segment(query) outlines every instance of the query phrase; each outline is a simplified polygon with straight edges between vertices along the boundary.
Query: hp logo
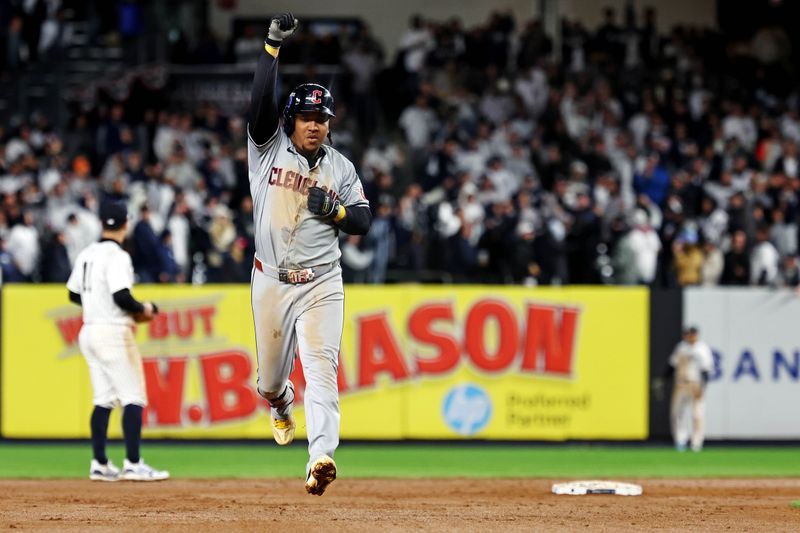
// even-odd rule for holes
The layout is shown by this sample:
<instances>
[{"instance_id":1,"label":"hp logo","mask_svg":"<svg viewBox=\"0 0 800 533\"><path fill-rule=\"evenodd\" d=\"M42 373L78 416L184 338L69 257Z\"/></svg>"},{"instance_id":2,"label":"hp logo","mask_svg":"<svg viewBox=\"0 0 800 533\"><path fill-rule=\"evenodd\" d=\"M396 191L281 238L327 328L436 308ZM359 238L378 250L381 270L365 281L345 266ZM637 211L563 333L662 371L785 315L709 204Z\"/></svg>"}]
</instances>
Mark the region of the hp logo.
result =
<instances>
[{"instance_id":1,"label":"hp logo","mask_svg":"<svg viewBox=\"0 0 800 533\"><path fill-rule=\"evenodd\" d=\"M443 405L443 417L450 428L458 434L466 436L473 435L485 427L491 418L492 408L491 399L483 389L476 385L467 383L457 386L450 390L445 397Z\"/></svg>"}]
</instances>

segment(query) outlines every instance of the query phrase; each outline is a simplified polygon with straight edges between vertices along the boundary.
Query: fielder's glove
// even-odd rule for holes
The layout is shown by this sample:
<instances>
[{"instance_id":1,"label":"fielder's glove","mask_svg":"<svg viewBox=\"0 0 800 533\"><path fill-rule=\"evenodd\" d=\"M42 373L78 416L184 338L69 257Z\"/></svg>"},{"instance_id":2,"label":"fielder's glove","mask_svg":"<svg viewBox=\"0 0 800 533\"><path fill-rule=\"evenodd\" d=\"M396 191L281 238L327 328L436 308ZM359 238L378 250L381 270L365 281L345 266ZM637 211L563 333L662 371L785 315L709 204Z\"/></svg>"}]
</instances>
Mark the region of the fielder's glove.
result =
<instances>
[{"instance_id":1,"label":"fielder's glove","mask_svg":"<svg viewBox=\"0 0 800 533\"><path fill-rule=\"evenodd\" d=\"M320 187L314 186L309 189L308 200L308 208L312 213L325 219L331 219L335 217L339 210L340 204L339 200L334 200L330 192L326 192Z\"/></svg>"},{"instance_id":2,"label":"fielder's glove","mask_svg":"<svg viewBox=\"0 0 800 533\"><path fill-rule=\"evenodd\" d=\"M299 22L291 13L285 13L280 15L276 15L272 18L268 33L268 37L264 40L266 44L275 48L280 47L282 41L292 35L297 29Z\"/></svg>"},{"instance_id":3,"label":"fielder's glove","mask_svg":"<svg viewBox=\"0 0 800 533\"><path fill-rule=\"evenodd\" d=\"M135 323L144 323L152 321L155 315L159 312L158 308L154 302L148 302L152 308L152 312L148 314L146 310L142 312L138 313L133 313L132 317Z\"/></svg>"}]
</instances>

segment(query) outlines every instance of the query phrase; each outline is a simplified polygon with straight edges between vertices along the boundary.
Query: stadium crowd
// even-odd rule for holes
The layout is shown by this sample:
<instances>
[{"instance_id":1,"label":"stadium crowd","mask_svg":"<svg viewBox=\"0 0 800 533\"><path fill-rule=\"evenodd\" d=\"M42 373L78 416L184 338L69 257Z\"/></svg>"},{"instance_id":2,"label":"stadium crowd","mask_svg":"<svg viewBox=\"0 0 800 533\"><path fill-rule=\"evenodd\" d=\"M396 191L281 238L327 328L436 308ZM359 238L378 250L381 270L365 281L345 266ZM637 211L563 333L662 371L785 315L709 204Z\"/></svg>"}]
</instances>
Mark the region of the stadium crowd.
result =
<instances>
[{"instance_id":1,"label":"stadium crowd","mask_svg":"<svg viewBox=\"0 0 800 533\"><path fill-rule=\"evenodd\" d=\"M676 27L666 35L657 31L655 10L644 11L640 22L629 12L624 23L608 8L604 24L592 32L575 22L562 22L562 47L556 51L538 19L519 27L512 15L494 12L486 23L465 29L457 19L436 22L413 17L391 64L367 28L351 34L309 35L285 46L282 62L340 64L345 73L334 90L338 113L332 128L334 146L358 161L375 219L367 237L341 235L345 280L358 282L425 281L550 284L746 285L797 286L800 282L798 255L800 102L789 81L795 76L788 36L778 25L765 25L750 40L731 42L712 30ZM0 129L0 261L4 281L65 281L78 250L99 236L98 205L105 198L126 201L135 215L129 244L141 282L229 282L249 280L253 254L253 224L246 165L246 116L225 116L213 102L185 110L174 104L133 113L127 101L77 111L68 128L57 132L41 114ZM248 41L262 42L251 32L229 43L227 56L207 32L193 50L172 59L207 57L247 61Z\"/></svg>"}]
</instances>

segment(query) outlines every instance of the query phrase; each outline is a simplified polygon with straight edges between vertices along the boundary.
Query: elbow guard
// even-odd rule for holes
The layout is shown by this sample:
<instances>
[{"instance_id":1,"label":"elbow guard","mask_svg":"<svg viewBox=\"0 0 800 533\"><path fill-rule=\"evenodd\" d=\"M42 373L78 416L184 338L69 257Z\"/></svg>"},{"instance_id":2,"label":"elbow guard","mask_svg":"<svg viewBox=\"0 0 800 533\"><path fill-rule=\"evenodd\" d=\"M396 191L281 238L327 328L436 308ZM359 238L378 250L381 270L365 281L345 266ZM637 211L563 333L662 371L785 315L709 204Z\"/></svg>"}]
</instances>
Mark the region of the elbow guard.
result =
<instances>
[{"instance_id":1,"label":"elbow guard","mask_svg":"<svg viewBox=\"0 0 800 533\"><path fill-rule=\"evenodd\" d=\"M372 215L369 207L363 206L357 206L353 207L344 207L345 214L343 218L335 222L336 226L344 232L353 235L365 235L369 230L372 220Z\"/></svg>"}]
</instances>

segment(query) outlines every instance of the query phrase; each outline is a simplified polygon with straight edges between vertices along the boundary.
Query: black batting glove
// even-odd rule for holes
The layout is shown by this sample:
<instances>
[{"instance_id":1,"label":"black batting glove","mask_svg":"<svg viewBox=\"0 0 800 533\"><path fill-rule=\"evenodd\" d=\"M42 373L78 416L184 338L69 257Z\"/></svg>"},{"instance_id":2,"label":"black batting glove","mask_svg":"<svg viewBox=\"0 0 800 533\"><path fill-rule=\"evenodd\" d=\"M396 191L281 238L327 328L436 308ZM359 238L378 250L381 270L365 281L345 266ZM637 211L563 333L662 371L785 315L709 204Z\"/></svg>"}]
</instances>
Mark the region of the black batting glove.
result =
<instances>
[{"instance_id":1,"label":"black batting glove","mask_svg":"<svg viewBox=\"0 0 800 533\"><path fill-rule=\"evenodd\" d=\"M339 210L340 204L339 200L334 200L330 192L327 192L320 187L314 186L309 189L308 200L308 208L312 213L325 219L331 219L335 217Z\"/></svg>"},{"instance_id":2,"label":"black batting glove","mask_svg":"<svg viewBox=\"0 0 800 533\"><path fill-rule=\"evenodd\" d=\"M297 29L299 22L291 13L286 13L273 16L265 43L274 48L280 47L282 41L292 35Z\"/></svg>"}]
</instances>

